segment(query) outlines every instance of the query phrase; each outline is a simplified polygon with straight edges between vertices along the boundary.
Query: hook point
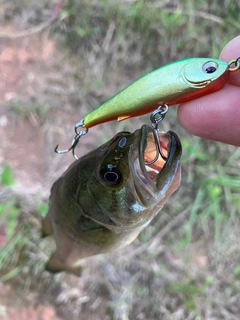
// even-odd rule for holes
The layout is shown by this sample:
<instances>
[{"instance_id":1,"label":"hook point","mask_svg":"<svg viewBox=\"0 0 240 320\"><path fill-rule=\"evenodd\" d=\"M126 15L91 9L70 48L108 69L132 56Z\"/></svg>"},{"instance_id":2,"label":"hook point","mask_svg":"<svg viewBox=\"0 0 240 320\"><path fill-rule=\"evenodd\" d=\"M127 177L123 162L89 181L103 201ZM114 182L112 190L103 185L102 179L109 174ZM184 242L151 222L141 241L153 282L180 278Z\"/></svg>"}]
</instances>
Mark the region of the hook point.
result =
<instances>
[{"instance_id":1,"label":"hook point","mask_svg":"<svg viewBox=\"0 0 240 320\"><path fill-rule=\"evenodd\" d=\"M84 122L83 119L78 123L76 124L74 129L76 134L73 140L72 141L71 145L68 149L64 150L58 150L59 145L56 146L54 150L55 150L56 153L60 154L64 154L72 150L73 155L76 160L80 159L76 156L75 151L75 149L79 141L79 140L82 136L87 134L88 130L89 129L85 128L85 131L78 131L78 128L83 126Z\"/></svg>"}]
</instances>

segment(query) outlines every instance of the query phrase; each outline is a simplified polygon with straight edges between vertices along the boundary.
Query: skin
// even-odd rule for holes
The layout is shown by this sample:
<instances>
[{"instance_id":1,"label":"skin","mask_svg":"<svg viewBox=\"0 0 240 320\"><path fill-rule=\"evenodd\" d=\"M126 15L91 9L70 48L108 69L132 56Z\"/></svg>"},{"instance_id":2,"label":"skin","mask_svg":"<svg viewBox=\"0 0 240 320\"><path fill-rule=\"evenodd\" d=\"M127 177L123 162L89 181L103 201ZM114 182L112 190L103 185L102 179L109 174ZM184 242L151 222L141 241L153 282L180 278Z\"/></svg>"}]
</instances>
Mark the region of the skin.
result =
<instances>
[{"instance_id":1,"label":"skin","mask_svg":"<svg viewBox=\"0 0 240 320\"><path fill-rule=\"evenodd\" d=\"M180 105L178 111L178 117L181 124L188 132L206 139L213 140L237 146L240 146L240 69L237 72L231 73L228 82L221 90ZM227 61L238 58L240 55L240 36L238 36L230 41L223 49L220 55L220 59Z\"/></svg>"}]
</instances>

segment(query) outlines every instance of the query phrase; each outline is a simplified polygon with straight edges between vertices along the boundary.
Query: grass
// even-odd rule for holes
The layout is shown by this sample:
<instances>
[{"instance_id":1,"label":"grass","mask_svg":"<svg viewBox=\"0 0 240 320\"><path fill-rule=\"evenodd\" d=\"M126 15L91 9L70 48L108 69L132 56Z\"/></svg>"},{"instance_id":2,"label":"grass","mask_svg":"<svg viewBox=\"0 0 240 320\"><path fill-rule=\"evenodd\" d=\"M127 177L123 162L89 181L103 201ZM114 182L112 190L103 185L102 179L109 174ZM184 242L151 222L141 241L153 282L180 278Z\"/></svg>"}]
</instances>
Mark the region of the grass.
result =
<instances>
[{"instance_id":1,"label":"grass","mask_svg":"<svg viewBox=\"0 0 240 320\"><path fill-rule=\"evenodd\" d=\"M96 46L100 49L96 52L100 56L106 52L102 46L104 38L105 40L112 22L114 26L114 32L109 40L113 55L110 51L109 57L112 61L118 58L120 49L122 58L119 59L123 65L133 68L142 65L146 68L159 66L159 63L173 60L177 58L189 56L218 56L223 45L232 37L236 34L236 25L234 29L232 25L239 23L237 15L240 5L236 2L214 2L210 5L203 1L193 2L189 1L185 1L180 4L177 2L170 7L166 4L162 4L155 1L146 2L141 0L132 2L126 1L91 1L91 5L84 1L80 4L77 0L72 0L67 2L63 9L61 19L60 27L65 31L67 44L74 50L83 53L87 50L92 50ZM201 24L201 35L199 35L198 28Z\"/></svg>"},{"instance_id":2,"label":"grass","mask_svg":"<svg viewBox=\"0 0 240 320\"><path fill-rule=\"evenodd\" d=\"M162 124L163 130L175 130L181 138L183 146L181 187L147 229L143 231L132 245L116 253L92 258L84 261L83 274L80 280L64 275L52 276L42 270L52 247L51 241L40 239L40 217L47 213L47 198L40 199L29 206L29 199L18 199L14 193L15 178L9 165L1 166L0 204L1 225L6 229L6 240L0 248L0 282L10 283L16 291L24 289L35 294L35 302L44 301L53 304L65 319L86 319L95 318L119 320L142 319L184 320L237 319L240 313L239 305L240 289L239 209L240 205L239 194L240 187L239 168L240 150L234 147L204 140L187 134L177 122L176 110L171 109ZM168 62L186 57L199 56L217 57L225 44L239 33L239 15L240 9L238 1L178 1L167 2L151 1L82 1L73 0L65 2L58 19L51 28L50 36L58 40L60 50L64 51L62 61L68 65L70 71L57 82L52 82L50 74L47 85L43 83L38 92L51 102L45 104L50 108L58 104L75 114L81 105L81 113L92 109L146 72ZM41 104L29 100L26 104L29 108L22 108L25 97L21 97L7 106L24 122L33 114L41 119L48 119L49 113L41 108ZM109 133L137 127L149 121L148 116L118 124L107 124L103 127L106 140L110 138ZM24 2L21 8L19 4L9 4L9 8L14 8L22 18L34 9L32 2ZM51 14L52 7L43 3L40 8L42 19ZM40 23L37 18L33 21L29 17L24 24L28 28L33 22ZM1 196L7 190L12 190L5 198Z\"/></svg>"},{"instance_id":3,"label":"grass","mask_svg":"<svg viewBox=\"0 0 240 320\"><path fill-rule=\"evenodd\" d=\"M7 104L8 109L16 115L18 119L24 120L33 118L39 121L43 122L43 121L48 115L49 111L49 107L47 106L43 106L37 103L38 102L34 102L24 99L22 100L15 100Z\"/></svg>"}]
</instances>

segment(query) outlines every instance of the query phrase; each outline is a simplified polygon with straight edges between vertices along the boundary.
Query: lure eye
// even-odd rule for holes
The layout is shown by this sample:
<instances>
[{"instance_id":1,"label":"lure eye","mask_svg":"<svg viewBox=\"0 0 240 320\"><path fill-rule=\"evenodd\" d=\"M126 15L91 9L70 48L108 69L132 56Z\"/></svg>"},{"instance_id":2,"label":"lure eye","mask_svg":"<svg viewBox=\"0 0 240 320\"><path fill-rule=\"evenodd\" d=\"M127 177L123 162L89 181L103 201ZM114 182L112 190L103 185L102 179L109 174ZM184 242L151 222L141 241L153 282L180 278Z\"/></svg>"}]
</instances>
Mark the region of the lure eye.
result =
<instances>
[{"instance_id":1,"label":"lure eye","mask_svg":"<svg viewBox=\"0 0 240 320\"><path fill-rule=\"evenodd\" d=\"M119 184L122 180L122 176L118 169L114 165L110 164L108 164L107 167L100 170L100 176L101 178L107 185L111 186L115 186Z\"/></svg>"},{"instance_id":2,"label":"lure eye","mask_svg":"<svg viewBox=\"0 0 240 320\"><path fill-rule=\"evenodd\" d=\"M203 66L203 71L206 73L213 73L218 69L218 65L217 63L213 61L210 61L206 63Z\"/></svg>"}]
</instances>

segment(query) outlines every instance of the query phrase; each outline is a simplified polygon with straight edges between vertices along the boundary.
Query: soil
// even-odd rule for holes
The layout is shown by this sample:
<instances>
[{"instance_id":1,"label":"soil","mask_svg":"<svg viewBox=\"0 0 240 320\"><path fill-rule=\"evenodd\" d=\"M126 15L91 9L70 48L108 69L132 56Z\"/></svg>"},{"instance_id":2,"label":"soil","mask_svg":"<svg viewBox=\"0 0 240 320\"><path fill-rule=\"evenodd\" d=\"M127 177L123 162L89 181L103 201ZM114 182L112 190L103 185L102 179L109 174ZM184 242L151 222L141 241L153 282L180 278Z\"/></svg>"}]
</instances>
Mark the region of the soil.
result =
<instances>
[{"instance_id":1,"label":"soil","mask_svg":"<svg viewBox=\"0 0 240 320\"><path fill-rule=\"evenodd\" d=\"M56 41L49 38L46 33L13 40L0 39L0 71L1 75L0 84L0 135L1 139L0 156L0 166L6 163L10 166L17 181L13 188L15 194L31 199L31 195L36 195L39 191L43 198L47 199L53 182L67 167L73 160L71 153L64 156L54 154L54 147L58 142L69 143L73 137L73 127L77 121L74 112L58 107L50 111L46 117L27 110L23 102L35 101L39 99L38 104L51 98L45 93L43 100L41 96L49 80L49 73L45 70L51 70L51 78L58 77L59 71L56 67L56 60L62 59L62 55L57 49ZM55 307L45 302L38 302L29 295L19 299L14 288L6 284L2 284L0 291L0 320L61 320L56 314ZM99 139L93 134L88 141L81 149L81 154L95 147ZM10 27L1 27L0 32L12 32L17 31ZM4 232L0 233L0 242L4 242ZM16 108L11 110L10 106L15 104ZM51 100L49 105L51 109Z\"/></svg>"},{"instance_id":2,"label":"soil","mask_svg":"<svg viewBox=\"0 0 240 320\"><path fill-rule=\"evenodd\" d=\"M106 59L90 77L85 70L90 68L79 57L71 57L59 46L59 42L48 30L18 39L0 38L0 169L7 163L13 172L16 182L10 190L4 190L23 200L25 219L31 217L39 230L40 220L33 212L39 199L47 204L52 184L67 168L74 160L71 153L59 155L53 151L58 143L60 149L68 148L74 136L74 127L86 111L87 101L93 101L91 107L98 105L110 96L108 91L116 92L130 81L130 76L122 70L116 71L104 80L104 87L91 93L91 82L103 79L104 68L108 62ZM124 307L139 310L149 310L149 314L154 314L154 306L158 308L160 303L154 293L161 293L162 313L167 315L168 310L179 319L187 318L183 315L185 306L180 294L180 301L175 291L171 294L161 292L167 279L170 284L167 288L171 288L171 284L184 283L186 279L180 275L186 274L185 260L169 248L164 250L164 244L155 249L160 257L158 263L153 259L151 269L149 261L137 260L130 265L130 261L134 254L128 247L100 264L93 263L90 257L84 264L82 277L78 278L72 275L55 276L47 275L40 269L40 274L29 273L30 283L23 277L11 282L0 283L0 320L76 320L110 320L115 309L122 314L122 319L128 319L127 312L124 314ZM125 128L123 123L113 123L114 127L101 125L91 128L90 133L79 144L75 153L80 156L95 148L119 131L134 129L136 118L129 120L131 126ZM211 303L199 299L198 304L203 306L212 315L226 305L226 310L230 310L229 305L235 305L234 300L224 296L220 296L218 305L214 299L226 288L230 288L230 293L235 290L231 283L232 265L225 271L224 258L219 264L220 273L224 272L223 290L218 282L207 297ZM200 274L200 286L204 277L210 281L204 273L209 264L213 271L215 266L211 267L211 261L216 258L206 254L205 249L210 251L212 247L204 242L204 250L197 250L193 243L194 250L190 251L192 263L188 271L191 276L195 270ZM163 272L170 272L164 277L155 277L155 273L161 275L164 269L159 268L161 260L171 266ZM10 33L18 31L12 24L0 27L0 32ZM115 269L111 266L119 256L128 269L121 268L116 262ZM0 246L4 243L6 236L5 230L0 224ZM229 247L221 254L226 260L226 266L230 262ZM133 319L144 319L147 313L140 313ZM36 233L37 242L41 251L40 233ZM90 56L96 65L102 59ZM149 297L149 309L144 305L146 297ZM187 202L192 203L192 199L184 194ZM186 215L177 222L184 223ZM172 200L172 204L177 207L177 201ZM96 72L100 79L93 79ZM207 290L212 287L204 282ZM89 77L84 83L84 74ZM240 295L236 290L236 300ZM39 254L32 250L31 255ZM191 308L192 299L190 304L185 308ZM139 300L136 308L136 296ZM0 200L2 195L0 189ZM140 267L144 272L140 272ZM121 308L116 307L120 304Z\"/></svg>"}]
</instances>

